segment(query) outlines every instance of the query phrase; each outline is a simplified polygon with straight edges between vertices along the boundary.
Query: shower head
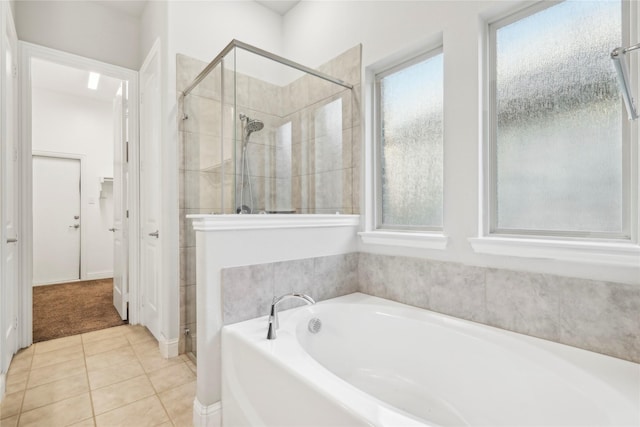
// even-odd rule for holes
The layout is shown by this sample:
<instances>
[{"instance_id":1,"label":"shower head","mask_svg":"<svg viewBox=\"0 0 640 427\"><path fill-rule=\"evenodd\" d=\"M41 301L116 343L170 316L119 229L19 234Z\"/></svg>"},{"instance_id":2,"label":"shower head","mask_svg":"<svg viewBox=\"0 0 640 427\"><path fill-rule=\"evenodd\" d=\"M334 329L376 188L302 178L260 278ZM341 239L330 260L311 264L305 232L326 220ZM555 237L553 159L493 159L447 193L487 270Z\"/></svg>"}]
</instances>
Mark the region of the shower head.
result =
<instances>
[{"instance_id":1,"label":"shower head","mask_svg":"<svg viewBox=\"0 0 640 427\"><path fill-rule=\"evenodd\" d=\"M246 135L247 138L251 133L259 131L263 129L264 125L264 123L260 120L256 119L252 119L247 116L243 114L240 114L240 117L241 121L246 121L245 129Z\"/></svg>"},{"instance_id":2,"label":"shower head","mask_svg":"<svg viewBox=\"0 0 640 427\"><path fill-rule=\"evenodd\" d=\"M246 128L247 136L252 133L255 132L262 130L264 126L263 122L257 119L248 119L247 117L247 121Z\"/></svg>"}]
</instances>

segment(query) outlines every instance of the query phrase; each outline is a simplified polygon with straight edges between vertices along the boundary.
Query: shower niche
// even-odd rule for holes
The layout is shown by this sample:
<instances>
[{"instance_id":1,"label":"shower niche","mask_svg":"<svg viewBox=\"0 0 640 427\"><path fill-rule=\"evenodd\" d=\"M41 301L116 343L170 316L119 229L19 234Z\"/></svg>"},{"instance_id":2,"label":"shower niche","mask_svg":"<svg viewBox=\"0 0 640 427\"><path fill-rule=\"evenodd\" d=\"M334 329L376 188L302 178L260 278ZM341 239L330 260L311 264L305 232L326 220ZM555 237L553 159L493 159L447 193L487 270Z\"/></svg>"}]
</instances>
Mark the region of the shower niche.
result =
<instances>
[{"instance_id":1,"label":"shower niche","mask_svg":"<svg viewBox=\"0 0 640 427\"><path fill-rule=\"evenodd\" d=\"M177 58L177 83L180 168L181 321L183 330L188 330L180 344L180 351L196 354L195 289L195 237L189 221L184 218L189 214L359 214L361 143L360 139L361 45L350 49L315 69L310 68L237 41L232 41L210 64L179 54Z\"/></svg>"}]
</instances>

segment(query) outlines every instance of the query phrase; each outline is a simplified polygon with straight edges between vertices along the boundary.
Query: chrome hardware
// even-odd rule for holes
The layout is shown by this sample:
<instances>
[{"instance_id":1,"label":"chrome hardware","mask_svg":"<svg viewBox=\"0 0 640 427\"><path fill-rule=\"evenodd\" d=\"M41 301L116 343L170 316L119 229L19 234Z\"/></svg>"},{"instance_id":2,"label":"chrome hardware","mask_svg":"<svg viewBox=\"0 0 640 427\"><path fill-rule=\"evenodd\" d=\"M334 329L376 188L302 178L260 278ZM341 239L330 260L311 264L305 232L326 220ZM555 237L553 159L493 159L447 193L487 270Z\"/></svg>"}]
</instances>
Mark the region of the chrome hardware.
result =
<instances>
[{"instance_id":1,"label":"chrome hardware","mask_svg":"<svg viewBox=\"0 0 640 427\"><path fill-rule=\"evenodd\" d=\"M109 228L108 231L113 232L117 231L119 229L115 228Z\"/></svg>"},{"instance_id":2,"label":"chrome hardware","mask_svg":"<svg viewBox=\"0 0 640 427\"><path fill-rule=\"evenodd\" d=\"M75 224L70 226L69 227L69 228L73 228L78 229L80 226L80 224Z\"/></svg>"},{"instance_id":3,"label":"chrome hardware","mask_svg":"<svg viewBox=\"0 0 640 427\"><path fill-rule=\"evenodd\" d=\"M17 243L18 241L18 239L16 238L9 238L5 241L8 243Z\"/></svg>"},{"instance_id":4,"label":"chrome hardware","mask_svg":"<svg viewBox=\"0 0 640 427\"><path fill-rule=\"evenodd\" d=\"M277 304L283 301L291 298L295 298L303 300L307 305L315 304L315 301L309 296L303 294L295 293L291 293L278 297L274 297L272 303L268 322L268 330L267 339L272 340L276 340L276 332L279 326L277 312Z\"/></svg>"},{"instance_id":5,"label":"chrome hardware","mask_svg":"<svg viewBox=\"0 0 640 427\"><path fill-rule=\"evenodd\" d=\"M155 230L157 231L147 234L152 237L159 238L159 230Z\"/></svg>"}]
</instances>

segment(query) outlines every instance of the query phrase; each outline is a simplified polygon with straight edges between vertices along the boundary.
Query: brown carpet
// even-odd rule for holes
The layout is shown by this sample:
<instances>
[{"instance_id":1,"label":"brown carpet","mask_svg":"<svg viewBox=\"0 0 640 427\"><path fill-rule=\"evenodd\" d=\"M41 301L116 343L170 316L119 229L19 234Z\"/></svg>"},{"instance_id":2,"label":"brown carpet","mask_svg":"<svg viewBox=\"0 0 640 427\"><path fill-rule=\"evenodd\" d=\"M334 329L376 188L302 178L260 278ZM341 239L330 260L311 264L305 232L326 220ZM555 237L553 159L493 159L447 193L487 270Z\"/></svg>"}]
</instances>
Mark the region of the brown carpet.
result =
<instances>
[{"instance_id":1,"label":"brown carpet","mask_svg":"<svg viewBox=\"0 0 640 427\"><path fill-rule=\"evenodd\" d=\"M113 305L113 279L104 279L33 287L33 341L38 342L92 331L125 324L128 322L122 320Z\"/></svg>"}]
</instances>

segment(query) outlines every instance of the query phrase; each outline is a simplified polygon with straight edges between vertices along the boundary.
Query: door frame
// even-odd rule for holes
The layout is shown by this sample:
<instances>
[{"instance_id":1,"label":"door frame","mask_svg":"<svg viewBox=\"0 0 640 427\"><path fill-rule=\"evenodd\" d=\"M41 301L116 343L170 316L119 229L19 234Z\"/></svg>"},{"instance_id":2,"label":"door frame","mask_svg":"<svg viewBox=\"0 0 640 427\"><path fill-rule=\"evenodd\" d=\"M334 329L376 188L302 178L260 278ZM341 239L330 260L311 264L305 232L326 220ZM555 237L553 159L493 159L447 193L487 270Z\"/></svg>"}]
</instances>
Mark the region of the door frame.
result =
<instances>
[{"instance_id":1,"label":"door frame","mask_svg":"<svg viewBox=\"0 0 640 427\"><path fill-rule=\"evenodd\" d=\"M86 200L84 200L82 191L79 189L80 210L79 214L81 227L80 228L79 267L79 279L77 280L65 281L64 283L78 282L89 279L83 279L86 274L86 257L82 257L82 250L87 247L87 235L83 231L82 222L86 213L85 204ZM80 174L79 178L81 187L83 184L83 177L85 173L85 156L81 154L58 152L39 150L32 150L32 159L31 163L33 166L33 157L42 157L63 159L76 160L80 161ZM52 282L50 283L42 283L41 285L55 284L60 282ZM33 244L33 232L31 243ZM32 226L33 231L33 220L31 220ZM32 180L32 184L31 188L33 188L33 178ZM33 193L31 200L33 203ZM32 286L36 285L32 282Z\"/></svg>"},{"instance_id":2,"label":"door frame","mask_svg":"<svg viewBox=\"0 0 640 427\"><path fill-rule=\"evenodd\" d=\"M129 168L128 194L129 226L128 247L129 267L129 323L134 324L139 323L138 317L139 309L139 273L138 269L139 249L139 129L139 105L138 72L110 64L26 42L18 42L19 60L19 99L21 104L20 139L22 150L21 154L20 215L24 219L21 224L21 234L23 238L21 257L21 303L19 319L20 328L19 347L26 347L32 344L32 325L33 321L32 304L33 225L32 186L32 124L31 59L40 59L76 68L98 72L106 76L128 81L129 86L128 113L129 148L128 152Z\"/></svg>"},{"instance_id":3,"label":"door frame","mask_svg":"<svg viewBox=\"0 0 640 427\"><path fill-rule=\"evenodd\" d=\"M5 221L5 200L4 189L0 183L0 320L0 329L2 336L0 340L0 401L4 398L6 387L6 377L11 359L14 353L20 346L20 331L18 327L18 320L20 315L21 281L20 257L22 244L20 207L16 206L17 215L14 219L16 226L16 236L7 236ZM14 55L12 59L15 68L19 67L19 46L13 13L7 2L0 2L0 33L2 37L0 43L0 177L4 177L5 169L6 132L9 109L13 113L11 117L14 130L14 148L19 151L20 145L20 121L19 79L7 80L4 67L6 66L6 52L4 39L7 35ZM15 260L14 283L8 283L5 279L5 264L9 244L17 244L14 254ZM8 303L15 306L15 318L8 318L1 305ZM14 182L14 200L19 206L20 191L19 182ZM12 337L13 345L8 345L6 333L7 329L13 329ZM13 88L13 99L7 99L6 94L8 84ZM15 165L16 170L14 176L19 177L21 165L19 159ZM12 243L6 242L9 237L18 239L18 242Z\"/></svg>"}]
</instances>

